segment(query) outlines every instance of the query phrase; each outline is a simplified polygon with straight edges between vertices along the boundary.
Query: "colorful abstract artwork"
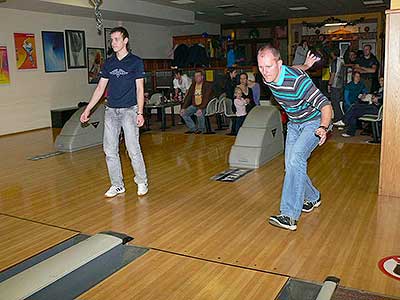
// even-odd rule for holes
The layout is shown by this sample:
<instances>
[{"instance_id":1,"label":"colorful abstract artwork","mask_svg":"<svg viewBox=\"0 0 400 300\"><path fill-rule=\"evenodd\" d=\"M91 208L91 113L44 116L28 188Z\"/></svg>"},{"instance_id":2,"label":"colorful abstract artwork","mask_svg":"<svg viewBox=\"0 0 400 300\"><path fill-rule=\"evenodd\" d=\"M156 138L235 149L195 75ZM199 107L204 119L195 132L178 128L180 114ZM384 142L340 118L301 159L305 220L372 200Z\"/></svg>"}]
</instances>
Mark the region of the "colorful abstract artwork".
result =
<instances>
[{"instance_id":1,"label":"colorful abstract artwork","mask_svg":"<svg viewBox=\"0 0 400 300\"><path fill-rule=\"evenodd\" d=\"M6 84L10 83L10 78L8 60L7 51L7 47L3 46L0 46L0 84Z\"/></svg>"},{"instance_id":2,"label":"colorful abstract artwork","mask_svg":"<svg viewBox=\"0 0 400 300\"><path fill-rule=\"evenodd\" d=\"M35 41L35 35L28 33L14 33L14 38L16 54L17 69L37 69L37 59Z\"/></svg>"},{"instance_id":3,"label":"colorful abstract artwork","mask_svg":"<svg viewBox=\"0 0 400 300\"><path fill-rule=\"evenodd\" d=\"M44 56L44 60L45 72L65 72L66 70L65 53L64 34L63 32L43 31L42 32L43 50Z\"/></svg>"}]
</instances>

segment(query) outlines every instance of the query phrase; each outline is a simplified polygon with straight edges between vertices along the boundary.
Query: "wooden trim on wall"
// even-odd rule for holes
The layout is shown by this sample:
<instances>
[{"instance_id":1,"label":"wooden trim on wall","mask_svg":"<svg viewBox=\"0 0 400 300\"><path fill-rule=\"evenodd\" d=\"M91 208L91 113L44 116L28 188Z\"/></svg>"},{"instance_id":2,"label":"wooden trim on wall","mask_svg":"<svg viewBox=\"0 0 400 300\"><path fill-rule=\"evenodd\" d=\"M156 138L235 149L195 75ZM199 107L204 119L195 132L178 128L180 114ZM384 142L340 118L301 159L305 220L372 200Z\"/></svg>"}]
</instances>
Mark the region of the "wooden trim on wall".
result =
<instances>
[{"instance_id":1,"label":"wooden trim on wall","mask_svg":"<svg viewBox=\"0 0 400 300\"><path fill-rule=\"evenodd\" d=\"M400 127L400 70L398 67L400 64L400 33L400 10L387 11L386 24L385 62L385 71L384 75L385 81L383 121L382 130L381 156L380 167L379 190L379 195L396 197L400 197L400 184L398 184L400 175L400 137L399 133Z\"/></svg>"}]
</instances>

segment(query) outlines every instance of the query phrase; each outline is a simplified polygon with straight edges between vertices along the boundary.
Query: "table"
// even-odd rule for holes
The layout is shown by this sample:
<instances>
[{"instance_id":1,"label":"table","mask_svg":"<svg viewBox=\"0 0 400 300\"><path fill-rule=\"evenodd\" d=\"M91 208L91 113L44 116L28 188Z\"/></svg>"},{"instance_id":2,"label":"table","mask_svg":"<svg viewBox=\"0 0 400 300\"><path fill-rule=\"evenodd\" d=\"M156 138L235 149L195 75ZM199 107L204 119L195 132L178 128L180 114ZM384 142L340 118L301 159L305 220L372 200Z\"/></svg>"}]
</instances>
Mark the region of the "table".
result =
<instances>
[{"instance_id":1,"label":"table","mask_svg":"<svg viewBox=\"0 0 400 300\"><path fill-rule=\"evenodd\" d=\"M160 129L163 131L168 128L166 122L166 108L171 108L172 127L173 126L175 126L175 119L174 108L175 106L179 106L182 104L179 102L165 102L155 105L151 104L151 105L146 104L144 107L146 114L146 120L145 124L146 130L151 130L150 127L151 111L152 109L156 109L161 111L161 125Z\"/></svg>"}]
</instances>

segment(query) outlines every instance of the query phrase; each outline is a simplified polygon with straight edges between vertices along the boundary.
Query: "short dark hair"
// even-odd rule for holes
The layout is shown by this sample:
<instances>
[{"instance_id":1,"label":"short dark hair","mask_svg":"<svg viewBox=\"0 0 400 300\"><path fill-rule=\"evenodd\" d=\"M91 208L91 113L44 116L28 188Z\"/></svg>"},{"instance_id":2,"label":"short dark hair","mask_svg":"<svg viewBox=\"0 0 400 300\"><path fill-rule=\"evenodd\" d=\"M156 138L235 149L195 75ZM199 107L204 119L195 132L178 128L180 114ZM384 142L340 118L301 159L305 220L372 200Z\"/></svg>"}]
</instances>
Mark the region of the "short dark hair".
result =
<instances>
[{"instance_id":1,"label":"short dark hair","mask_svg":"<svg viewBox=\"0 0 400 300\"><path fill-rule=\"evenodd\" d=\"M248 74L245 72L241 72L239 76L240 77L243 75L245 75L246 79L248 79Z\"/></svg>"},{"instance_id":2,"label":"short dark hair","mask_svg":"<svg viewBox=\"0 0 400 300\"><path fill-rule=\"evenodd\" d=\"M228 67L227 69L227 73L232 73L237 70L235 67Z\"/></svg>"},{"instance_id":3,"label":"short dark hair","mask_svg":"<svg viewBox=\"0 0 400 300\"><path fill-rule=\"evenodd\" d=\"M372 50L372 46L370 44L366 44L366 46L365 44L363 48L368 47L369 47L370 50Z\"/></svg>"},{"instance_id":4,"label":"short dark hair","mask_svg":"<svg viewBox=\"0 0 400 300\"><path fill-rule=\"evenodd\" d=\"M339 49L335 49L331 50L331 52L332 53L337 57L339 57L340 53Z\"/></svg>"},{"instance_id":5,"label":"short dark hair","mask_svg":"<svg viewBox=\"0 0 400 300\"><path fill-rule=\"evenodd\" d=\"M112 28L111 33L110 31L110 35L116 32L122 33L121 34L123 38L123 39L128 38L128 41L129 39L129 34L126 28L122 27L123 26L120 26ZM129 40L127 44L126 47L129 52L129 49L130 51Z\"/></svg>"},{"instance_id":6,"label":"short dark hair","mask_svg":"<svg viewBox=\"0 0 400 300\"><path fill-rule=\"evenodd\" d=\"M180 74L178 75L183 75L183 70L181 69L177 69L173 71L174 76L175 75Z\"/></svg>"},{"instance_id":7,"label":"short dark hair","mask_svg":"<svg viewBox=\"0 0 400 300\"><path fill-rule=\"evenodd\" d=\"M204 76L204 71L202 69L198 69L194 72L196 73L194 74L199 73L203 76Z\"/></svg>"},{"instance_id":8,"label":"short dark hair","mask_svg":"<svg viewBox=\"0 0 400 300\"><path fill-rule=\"evenodd\" d=\"M359 74L361 77L361 73L358 71L353 71L352 77L353 75L353 77L357 74Z\"/></svg>"}]
</instances>

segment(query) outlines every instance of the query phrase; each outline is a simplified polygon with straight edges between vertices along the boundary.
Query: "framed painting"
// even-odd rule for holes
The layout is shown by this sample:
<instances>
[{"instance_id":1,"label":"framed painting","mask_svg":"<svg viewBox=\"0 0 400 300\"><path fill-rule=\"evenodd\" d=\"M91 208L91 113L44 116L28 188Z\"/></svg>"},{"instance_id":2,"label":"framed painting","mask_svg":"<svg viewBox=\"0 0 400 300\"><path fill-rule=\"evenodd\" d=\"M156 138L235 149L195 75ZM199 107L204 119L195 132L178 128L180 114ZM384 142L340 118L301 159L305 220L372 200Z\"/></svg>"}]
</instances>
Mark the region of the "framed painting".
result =
<instances>
[{"instance_id":1,"label":"framed painting","mask_svg":"<svg viewBox=\"0 0 400 300\"><path fill-rule=\"evenodd\" d=\"M9 84L10 82L10 77L7 52L7 47L5 46L0 46L0 84Z\"/></svg>"},{"instance_id":2,"label":"framed painting","mask_svg":"<svg viewBox=\"0 0 400 300\"><path fill-rule=\"evenodd\" d=\"M102 48L92 48L88 47L87 50L88 73L88 83L91 84L96 84L99 82L100 76L100 72L105 60L105 50Z\"/></svg>"},{"instance_id":3,"label":"framed painting","mask_svg":"<svg viewBox=\"0 0 400 300\"><path fill-rule=\"evenodd\" d=\"M37 69L37 58L36 54L35 35L30 33L14 33L14 38L16 54L17 69L21 70L22 69Z\"/></svg>"},{"instance_id":4,"label":"framed painting","mask_svg":"<svg viewBox=\"0 0 400 300\"><path fill-rule=\"evenodd\" d=\"M111 37L110 35L112 28L104 28L104 38L105 48L106 58L107 58L111 57L114 53L114 52L111 45Z\"/></svg>"},{"instance_id":5,"label":"framed painting","mask_svg":"<svg viewBox=\"0 0 400 300\"><path fill-rule=\"evenodd\" d=\"M43 48L44 62L45 72L65 72L66 70L65 55L64 32L42 31L42 38Z\"/></svg>"},{"instance_id":6,"label":"framed painting","mask_svg":"<svg viewBox=\"0 0 400 300\"><path fill-rule=\"evenodd\" d=\"M86 68L87 66L86 55L85 32L76 30L65 30L66 37L67 59L69 69Z\"/></svg>"}]
</instances>

